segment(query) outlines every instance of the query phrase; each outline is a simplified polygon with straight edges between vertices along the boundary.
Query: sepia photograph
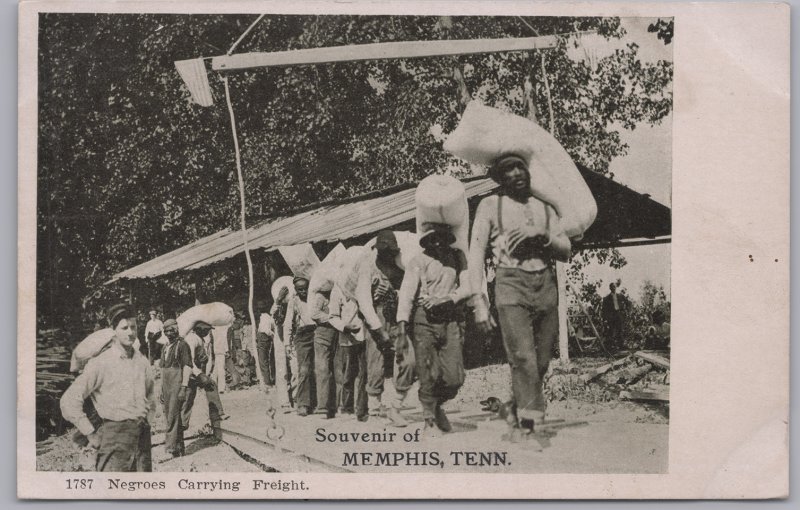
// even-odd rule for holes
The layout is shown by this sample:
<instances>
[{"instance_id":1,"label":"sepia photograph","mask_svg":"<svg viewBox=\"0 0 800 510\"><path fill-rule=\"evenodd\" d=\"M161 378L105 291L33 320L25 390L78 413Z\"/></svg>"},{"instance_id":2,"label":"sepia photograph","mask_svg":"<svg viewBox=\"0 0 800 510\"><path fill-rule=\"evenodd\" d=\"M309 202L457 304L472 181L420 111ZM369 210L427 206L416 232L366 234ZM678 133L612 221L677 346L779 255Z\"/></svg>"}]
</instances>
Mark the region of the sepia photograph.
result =
<instances>
[{"instance_id":1,"label":"sepia photograph","mask_svg":"<svg viewBox=\"0 0 800 510\"><path fill-rule=\"evenodd\" d=\"M23 499L429 500L454 499L756 499L789 497L789 8L771 3L584 4L524 2L252 2L151 1L23 2L19 5L18 94L17 495Z\"/></svg>"},{"instance_id":2,"label":"sepia photograph","mask_svg":"<svg viewBox=\"0 0 800 510\"><path fill-rule=\"evenodd\" d=\"M38 15L36 307L36 469L42 471L295 472L667 473L669 461L673 18L614 17L118 14L57 12Z\"/></svg>"}]
</instances>

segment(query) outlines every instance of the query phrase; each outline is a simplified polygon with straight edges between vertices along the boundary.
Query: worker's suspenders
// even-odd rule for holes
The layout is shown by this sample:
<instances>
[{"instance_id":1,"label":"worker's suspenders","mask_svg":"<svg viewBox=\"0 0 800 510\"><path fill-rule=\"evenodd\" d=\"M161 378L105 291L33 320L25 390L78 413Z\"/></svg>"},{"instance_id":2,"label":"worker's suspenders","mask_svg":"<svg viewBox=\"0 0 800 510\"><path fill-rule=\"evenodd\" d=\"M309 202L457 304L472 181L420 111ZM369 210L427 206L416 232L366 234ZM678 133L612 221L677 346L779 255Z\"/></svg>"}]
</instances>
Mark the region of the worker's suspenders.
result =
<instances>
[{"instance_id":1,"label":"worker's suspenders","mask_svg":"<svg viewBox=\"0 0 800 510\"><path fill-rule=\"evenodd\" d=\"M497 213L499 236L501 239L504 234L503 218L502 207L502 201L503 195L499 193L497 203ZM549 231L550 204L544 202L545 208L545 217L546 227ZM551 262L548 262L548 265L551 265ZM510 253L507 255L512 256Z\"/></svg>"}]
</instances>

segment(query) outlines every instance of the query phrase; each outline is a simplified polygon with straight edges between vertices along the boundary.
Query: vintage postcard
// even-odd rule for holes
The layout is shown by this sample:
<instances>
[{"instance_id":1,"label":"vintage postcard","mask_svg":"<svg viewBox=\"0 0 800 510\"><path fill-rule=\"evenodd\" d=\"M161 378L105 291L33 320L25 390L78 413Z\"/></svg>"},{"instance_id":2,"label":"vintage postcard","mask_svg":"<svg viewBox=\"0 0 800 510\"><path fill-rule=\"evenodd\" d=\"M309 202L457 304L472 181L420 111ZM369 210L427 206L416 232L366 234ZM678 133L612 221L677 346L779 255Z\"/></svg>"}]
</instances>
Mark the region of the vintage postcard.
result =
<instances>
[{"instance_id":1,"label":"vintage postcard","mask_svg":"<svg viewBox=\"0 0 800 510\"><path fill-rule=\"evenodd\" d=\"M18 496L48 499L392 499L779 498L788 496L789 329L789 7L782 4L388 2L24 1L20 2L19 149Z\"/></svg>"}]
</instances>

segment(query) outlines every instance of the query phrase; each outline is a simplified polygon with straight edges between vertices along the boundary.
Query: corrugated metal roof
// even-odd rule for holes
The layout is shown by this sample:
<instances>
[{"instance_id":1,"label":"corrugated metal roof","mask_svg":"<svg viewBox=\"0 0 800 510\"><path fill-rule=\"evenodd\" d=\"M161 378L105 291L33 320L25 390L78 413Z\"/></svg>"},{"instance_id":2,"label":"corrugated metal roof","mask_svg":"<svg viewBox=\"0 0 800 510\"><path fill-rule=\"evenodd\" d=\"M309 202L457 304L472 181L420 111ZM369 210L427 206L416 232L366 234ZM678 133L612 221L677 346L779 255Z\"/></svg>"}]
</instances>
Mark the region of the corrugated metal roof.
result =
<instances>
[{"instance_id":1,"label":"corrugated metal roof","mask_svg":"<svg viewBox=\"0 0 800 510\"><path fill-rule=\"evenodd\" d=\"M273 250L279 247L310 242L326 241L331 242L356 237L388 228L414 218L415 214L414 195L416 188L412 187L384 196L343 204L318 207L295 215L268 220L248 229L248 245L251 250L258 249ZM154 277L179 270L193 270L234 256L244 251L241 231L226 229L143 263L115 275L112 280ZM468 198L491 192L498 186L487 177L464 182Z\"/></svg>"},{"instance_id":2,"label":"corrugated metal roof","mask_svg":"<svg viewBox=\"0 0 800 510\"><path fill-rule=\"evenodd\" d=\"M281 246L324 241L331 242L362 236L395 226L413 219L415 215L414 195L416 188L413 182L400 187L355 197L345 203L323 204L298 213L264 221L248 229L248 241L250 249L274 250ZM671 212L669 208L605 176L578 165L580 170L598 204L598 214L595 221L575 248L619 245L623 240L664 238L671 234ZM193 270L234 256L244 251L241 231L226 229L117 274L108 283L119 279L149 278L180 270ZM473 199L497 189L496 183L487 177L464 180L467 197ZM473 214L478 201L470 199L470 209Z\"/></svg>"}]
</instances>

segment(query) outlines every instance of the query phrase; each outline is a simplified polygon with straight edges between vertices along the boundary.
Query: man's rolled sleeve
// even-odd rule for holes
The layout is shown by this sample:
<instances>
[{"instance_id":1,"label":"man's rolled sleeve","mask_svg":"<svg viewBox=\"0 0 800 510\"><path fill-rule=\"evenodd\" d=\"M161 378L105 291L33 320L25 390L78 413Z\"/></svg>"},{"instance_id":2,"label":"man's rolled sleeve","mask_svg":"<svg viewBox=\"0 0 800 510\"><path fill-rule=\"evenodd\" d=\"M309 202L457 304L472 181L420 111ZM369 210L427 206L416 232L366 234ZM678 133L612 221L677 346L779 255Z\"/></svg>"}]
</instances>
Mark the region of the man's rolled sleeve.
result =
<instances>
[{"instance_id":1,"label":"man's rolled sleeve","mask_svg":"<svg viewBox=\"0 0 800 510\"><path fill-rule=\"evenodd\" d=\"M374 307L372 296L372 266L368 261L364 261L359 269L358 280L356 291L356 298L360 310L370 330L377 330L381 328L383 324Z\"/></svg>"},{"instance_id":2,"label":"man's rolled sleeve","mask_svg":"<svg viewBox=\"0 0 800 510\"><path fill-rule=\"evenodd\" d=\"M86 436L92 434L95 430L94 426L86 415L83 410L84 402L99 386L100 375L99 368L92 360L87 365L83 373L79 375L73 383L62 396L60 403L62 414L65 419L73 424Z\"/></svg>"},{"instance_id":3,"label":"man's rolled sleeve","mask_svg":"<svg viewBox=\"0 0 800 510\"><path fill-rule=\"evenodd\" d=\"M412 264L408 271L405 272L398 296L397 322L408 322L410 318L420 282L419 272L420 270L416 264Z\"/></svg>"}]
</instances>

